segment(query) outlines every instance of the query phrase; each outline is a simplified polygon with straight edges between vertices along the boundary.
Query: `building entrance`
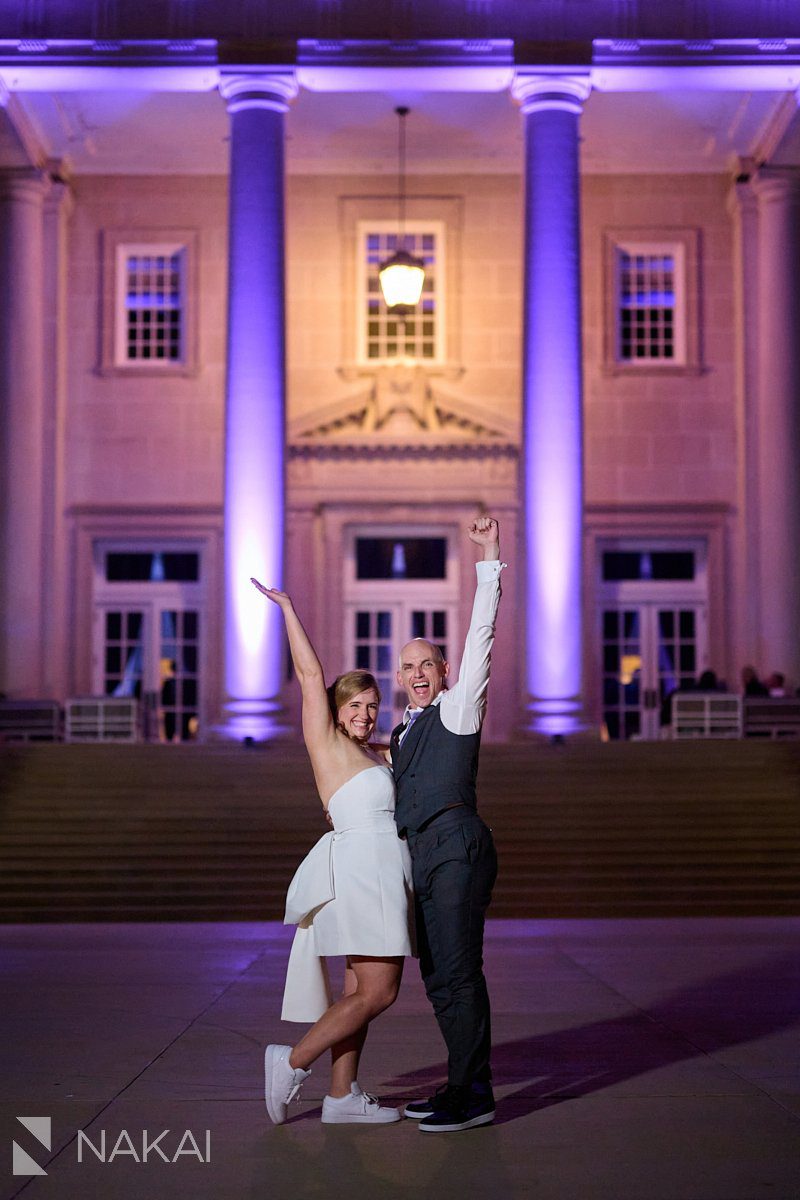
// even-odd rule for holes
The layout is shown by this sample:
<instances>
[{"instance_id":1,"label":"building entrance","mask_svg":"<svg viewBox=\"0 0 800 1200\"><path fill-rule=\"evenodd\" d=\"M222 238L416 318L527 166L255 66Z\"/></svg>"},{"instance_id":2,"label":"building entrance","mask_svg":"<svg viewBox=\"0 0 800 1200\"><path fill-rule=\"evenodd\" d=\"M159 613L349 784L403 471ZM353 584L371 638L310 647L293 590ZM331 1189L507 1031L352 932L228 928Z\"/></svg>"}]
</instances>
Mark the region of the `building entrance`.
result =
<instances>
[{"instance_id":1,"label":"building entrance","mask_svg":"<svg viewBox=\"0 0 800 1200\"><path fill-rule=\"evenodd\" d=\"M384 738L401 718L407 702L405 693L397 687L395 676L401 647L414 637L421 637L440 647L446 660L458 645L457 617L458 607L457 565L450 554L451 539L447 530L412 527L395 528L371 527L351 532L345 582L345 620L344 639L345 661L374 674L383 693L378 730Z\"/></svg>"},{"instance_id":2,"label":"building entrance","mask_svg":"<svg viewBox=\"0 0 800 1200\"><path fill-rule=\"evenodd\" d=\"M702 543L617 542L600 546L600 641L602 661L603 720L610 739L656 739L670 719L669 697L675 689L691 687L708 664L707 612L705 548Z\"/></svg>"},{"instance_id":3,"label":"building entrance","mask_svg":"<svg viewBox=\"0 0 800 1200\"><path fill-rule=\"evenodd\" d=\"M200 718L201 709L203 610L199 552L194 551L97 547L96 564L93 675L94 694L139 699L143 731L148 740L183 742L197 739L201 733Z\"/></svg>"}]
</instances>

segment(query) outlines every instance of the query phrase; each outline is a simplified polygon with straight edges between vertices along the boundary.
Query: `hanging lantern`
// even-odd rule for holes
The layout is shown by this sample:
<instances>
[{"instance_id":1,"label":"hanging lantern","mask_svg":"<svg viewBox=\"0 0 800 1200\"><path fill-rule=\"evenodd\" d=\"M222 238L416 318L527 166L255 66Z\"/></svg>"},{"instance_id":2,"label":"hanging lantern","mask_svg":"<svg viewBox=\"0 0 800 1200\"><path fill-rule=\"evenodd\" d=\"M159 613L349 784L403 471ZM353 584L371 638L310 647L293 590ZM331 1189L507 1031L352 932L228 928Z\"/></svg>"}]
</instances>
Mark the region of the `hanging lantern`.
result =
<instances>
[{"instance_id":1,"label":"hanging lantern","mask_svg":"<svg viewBox=\"0 0 800 1200\"><path fill-rule=\"evenodd\" d=\"M404 317L419 303L425 276L424 262L410 254L405 248L405 133L404 120L410 110L404 106L399 106L394 110L399 119L398 136L398 197L399 201L398 248L392 256L381 264L379 270L379 280L386 306L393 315Z\"/></svg>"},{"instance_id":2,"label":"hanging lantern","mask_svg":"<svg viewBox=\"0 0 800 1200\"><path fill-rule=\"evenodd\" d=\"M421 296L425 273L423 262L403 250L398 250L393 256L382 264L379 271L380 285L387 308L398 315L404 315L418 304Z\"/></svg>"}]
</instances>

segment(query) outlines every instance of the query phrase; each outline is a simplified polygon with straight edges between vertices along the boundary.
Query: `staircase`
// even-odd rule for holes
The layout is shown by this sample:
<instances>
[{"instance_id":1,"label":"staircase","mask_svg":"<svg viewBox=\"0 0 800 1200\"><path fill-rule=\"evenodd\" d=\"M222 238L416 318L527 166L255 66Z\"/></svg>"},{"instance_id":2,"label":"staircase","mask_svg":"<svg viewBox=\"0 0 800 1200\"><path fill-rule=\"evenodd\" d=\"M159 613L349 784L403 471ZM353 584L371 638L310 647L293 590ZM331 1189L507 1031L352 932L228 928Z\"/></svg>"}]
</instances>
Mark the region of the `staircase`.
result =
<instances>
[{"instance_id":1,"label":"staircase","mask_svg":"<svg viewBox=\"0 0 800 1200\"><path fill-rule=\"evenodd\" d=\"M480 792L481 815L494 829L501 869L490 914L494 917L565 917L800 914L800 743L707 742L618 744L570 743L560 747L521 744L483 747ZM303 854L327 830L305 754L297 745L273 744L267 748L43 745L4 749L0 756L0 921L225 920L282 919L286 886Z\"/></svg>"}]
</instances>

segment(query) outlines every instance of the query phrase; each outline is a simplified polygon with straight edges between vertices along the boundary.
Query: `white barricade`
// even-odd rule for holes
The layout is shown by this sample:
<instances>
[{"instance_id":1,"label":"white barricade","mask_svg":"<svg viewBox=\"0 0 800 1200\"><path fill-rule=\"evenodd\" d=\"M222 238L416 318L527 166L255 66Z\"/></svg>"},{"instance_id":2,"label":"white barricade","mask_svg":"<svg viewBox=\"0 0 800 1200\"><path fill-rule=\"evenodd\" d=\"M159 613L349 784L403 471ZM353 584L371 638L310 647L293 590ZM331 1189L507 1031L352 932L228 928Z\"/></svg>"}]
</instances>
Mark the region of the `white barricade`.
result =
<instances>
[{"instance_id":1,"label":"white barricade","mask_svg":"<svg viewBox=\"0 0 800 1200\"><path fill-rule=\"evenodd\" d=\"M133 698L98 697L68 699L65 706L65 741L69 743L82 742L134 742L138 740L138 702Z\"/></svg>"},{"instance_id":2,"label":"white barricade","mask_svg":"<svg viewBox=\"0 0 800 1200\"><path fill-rule=\"evenodd\" d=\"M740 738L742 734L742 698L738 694L689 692L683 693L675 691L671 697L671 737L675 739L710 738Z\"/></svg>"}]
</instances>

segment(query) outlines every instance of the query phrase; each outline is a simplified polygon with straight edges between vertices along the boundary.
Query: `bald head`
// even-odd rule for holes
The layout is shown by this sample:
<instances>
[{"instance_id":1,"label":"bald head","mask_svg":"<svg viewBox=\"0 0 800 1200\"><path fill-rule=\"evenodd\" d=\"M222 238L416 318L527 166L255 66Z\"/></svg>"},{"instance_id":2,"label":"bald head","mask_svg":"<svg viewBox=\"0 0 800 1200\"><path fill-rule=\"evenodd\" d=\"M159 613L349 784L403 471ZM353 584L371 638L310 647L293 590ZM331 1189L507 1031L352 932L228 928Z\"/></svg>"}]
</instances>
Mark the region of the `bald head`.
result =
<instances>
[{"instance_id":1,"label":"bald head","mask_svg":"<svg viewBox=\"0 0 800 1200\"><path fill-rule=\"evenodd\" d=\"M408 661L416 650L441 664L445 662L440 648L427 640L420 638L414 638L402 648L398 657L398 668L402 670L404 661Z\"/></svg>"},{"instance_id":2,"label":"bald head","mask_svg":"<svg viewBox=\"0 0 800 1200\"><path fill-rule=\"evenodd\" d=\"M398 661L397 683L405 691L411 707L427 707L440 693L443 689L449 666L438 647L424 639L415 638L402 648Z\"/></svg>"}]
</instances>

